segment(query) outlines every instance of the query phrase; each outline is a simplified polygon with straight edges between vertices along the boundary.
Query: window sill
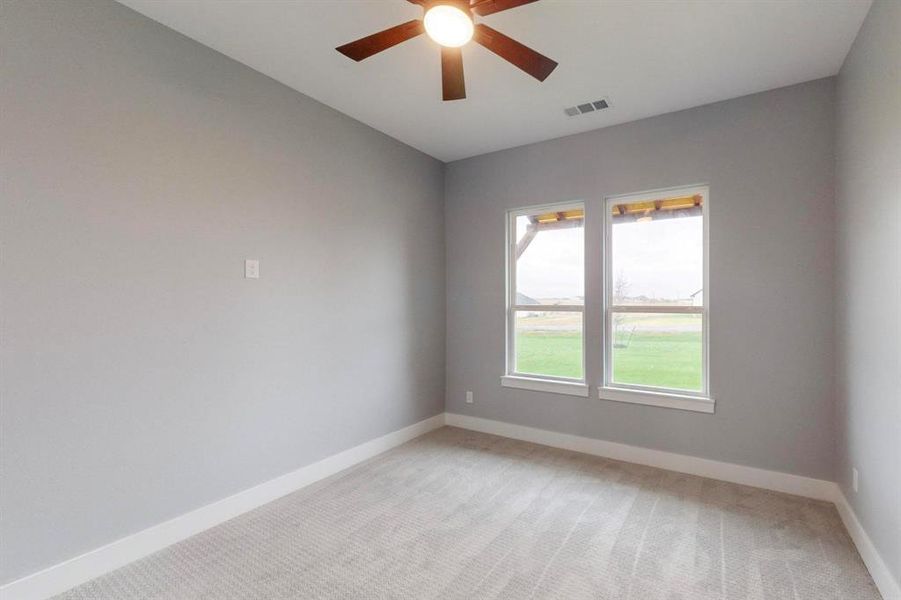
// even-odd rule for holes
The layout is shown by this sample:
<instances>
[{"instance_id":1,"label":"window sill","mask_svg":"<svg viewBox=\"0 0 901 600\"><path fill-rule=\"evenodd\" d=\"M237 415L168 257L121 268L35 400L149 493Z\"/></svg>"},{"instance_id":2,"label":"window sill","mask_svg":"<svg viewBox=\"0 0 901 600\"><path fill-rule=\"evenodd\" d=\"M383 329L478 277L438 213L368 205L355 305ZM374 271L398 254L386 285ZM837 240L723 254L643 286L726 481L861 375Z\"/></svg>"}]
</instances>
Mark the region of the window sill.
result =
<instances>
[{"instance_id":1,"label":"window sill","mask_svg":"<svg viewBox=\"0 0 901 600\"><path fill-rule=\"evenodd\" d=\"M507 375L501 377L501 384L505 387L560 394L584 397L589 397L589 386L583 383L561 381L519 376Z\"/></svg>"},{"instance_id":2,"label":"window sill","mask_svg":"<svg viewBox=\"0 0 901 600\"><path fill-rule=\"evenodd\" d=\"M676 394L672 393L654 392L621 388L599 387L598 392L599 399L683 410L706 413L714 413L715 401L711 398Z\"/></svg>"}]
</instances>

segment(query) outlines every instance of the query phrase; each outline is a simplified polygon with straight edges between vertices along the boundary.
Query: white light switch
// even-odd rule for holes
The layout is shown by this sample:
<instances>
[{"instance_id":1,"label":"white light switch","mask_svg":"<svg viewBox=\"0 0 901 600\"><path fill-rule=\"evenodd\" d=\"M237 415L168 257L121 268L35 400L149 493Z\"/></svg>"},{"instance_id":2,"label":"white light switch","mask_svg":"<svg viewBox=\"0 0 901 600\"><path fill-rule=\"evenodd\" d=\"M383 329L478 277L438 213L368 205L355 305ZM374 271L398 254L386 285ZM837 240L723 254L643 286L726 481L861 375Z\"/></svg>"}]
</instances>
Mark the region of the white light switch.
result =
<instances>
[{"instance_id":1,"label":"white light switch","mask_svg":"<svg viewBox=\"0 0 901 600\"><path fill-rule=\"evenodd\" d=\"M245 262L245 278L253 279L257 279L260 277L260 273L259 260L253 259L246 259Z\"/></svg>"}]
</instances>

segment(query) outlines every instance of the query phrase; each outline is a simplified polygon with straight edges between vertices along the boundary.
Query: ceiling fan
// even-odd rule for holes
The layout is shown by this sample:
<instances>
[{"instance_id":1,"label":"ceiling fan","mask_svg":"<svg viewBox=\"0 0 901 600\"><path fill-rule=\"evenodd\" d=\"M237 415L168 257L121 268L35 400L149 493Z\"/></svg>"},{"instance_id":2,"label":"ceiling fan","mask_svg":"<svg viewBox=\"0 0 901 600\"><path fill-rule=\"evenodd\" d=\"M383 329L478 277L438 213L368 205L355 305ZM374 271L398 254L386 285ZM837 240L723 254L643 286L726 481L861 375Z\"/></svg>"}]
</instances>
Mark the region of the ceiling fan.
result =
<instances>
[{"instance_id":1,"label":"ceiling fan","mask_svg":"<svg viewBox=\"0 0 901 600\"><path fill-rule=\"evenodd\" d=\"M356 61L360 61L400 43L425 33L441 46L443 101L466 98L461 47L472 40L488 49L540 81L544 81L557 66L556 62L506 36L482 23L474 23L473 15L485 16L533 2L538 0L407 0L422 6L424 13L423 20L415 19L338 47L337 51Z\"/></svg>"}]
</instances>

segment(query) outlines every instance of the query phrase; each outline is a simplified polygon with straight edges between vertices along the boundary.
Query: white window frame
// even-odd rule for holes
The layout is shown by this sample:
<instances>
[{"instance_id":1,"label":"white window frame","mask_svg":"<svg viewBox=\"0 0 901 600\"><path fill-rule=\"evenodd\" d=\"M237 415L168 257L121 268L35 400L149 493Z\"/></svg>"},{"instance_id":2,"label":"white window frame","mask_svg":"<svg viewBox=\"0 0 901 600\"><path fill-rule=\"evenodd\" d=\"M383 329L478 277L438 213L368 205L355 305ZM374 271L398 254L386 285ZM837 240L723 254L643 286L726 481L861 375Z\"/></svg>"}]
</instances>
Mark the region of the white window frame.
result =
<instances>
[{"instance_id":1,"label":"white window frame","mask_svg":"<svg viewBox=\"0 0 901 600\"><path fill-rule=\"evenodd\" d=\"M709 206L710 200L709 185L694 185L605 197L603 205L603 303L603 319L604 323L602 351L603 361L603 380L598 390L600 399L648 405L710 413L714 412L715 403L710 394L709 375ZM703 307L692 307L613 305L612 240L613 219L611 207L615 204L621 204L655 200L668 196L702 195L703 242ZM613 339L612 320L614 312L673 313L700 314L702 322L702 388L700 392L613 382Z\"/></svg>"},{"instance_id":2,"label":"white window frame","mask_svg":"<svg viewBox=\"0 0 901 600\"><path fill-rule=\"evenodd\" d=\"M586 354L587 334L584 296L582 305L551 305L540 307L533 305L517 305L516 300L516 245L516 219L521 216L533 214L578 209L586 210L585 201L571 201L536 205L507 211L506 254L506 360L505 375L501 377L501 384L506 387L587 397L590 389L586 383ZM566 312L579 312L582 317L582 379L535 374L516 372L515 323L516 311L534 311L539 310ZM583 286L587 283L588 262L585 245L587 219L583 217Z\"/></svg>"}]
</instances>

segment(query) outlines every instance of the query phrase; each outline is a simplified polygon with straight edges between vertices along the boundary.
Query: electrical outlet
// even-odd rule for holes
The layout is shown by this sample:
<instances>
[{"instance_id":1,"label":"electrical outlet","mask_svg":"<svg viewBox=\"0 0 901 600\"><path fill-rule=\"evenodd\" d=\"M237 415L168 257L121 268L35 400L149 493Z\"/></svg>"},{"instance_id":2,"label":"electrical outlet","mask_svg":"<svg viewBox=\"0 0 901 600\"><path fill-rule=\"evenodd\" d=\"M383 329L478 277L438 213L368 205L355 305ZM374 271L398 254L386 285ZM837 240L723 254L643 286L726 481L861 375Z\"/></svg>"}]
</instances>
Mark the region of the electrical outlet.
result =
<instances>
[{"instance_id":1,"label":"electrical outlet","mask_svg":"<svg viewBox=\"0 0 901 600\"><path fill-rule=\"evenodd\" d=\"M859 488L859 476L857 468L852 468L852 487L854 492L857 493Z\"/></svg>"},{"instance_id":2,"label":"electrical outlet","mask_svg":"<svg viewBox=\"0 0 901 600\"><path fill-rule=\"evenodd\" d=\"M466 403L471 404L474 402L473 397L473 392L471 391L467 391L466 394Z\"/></svg>"}]
</instances>

